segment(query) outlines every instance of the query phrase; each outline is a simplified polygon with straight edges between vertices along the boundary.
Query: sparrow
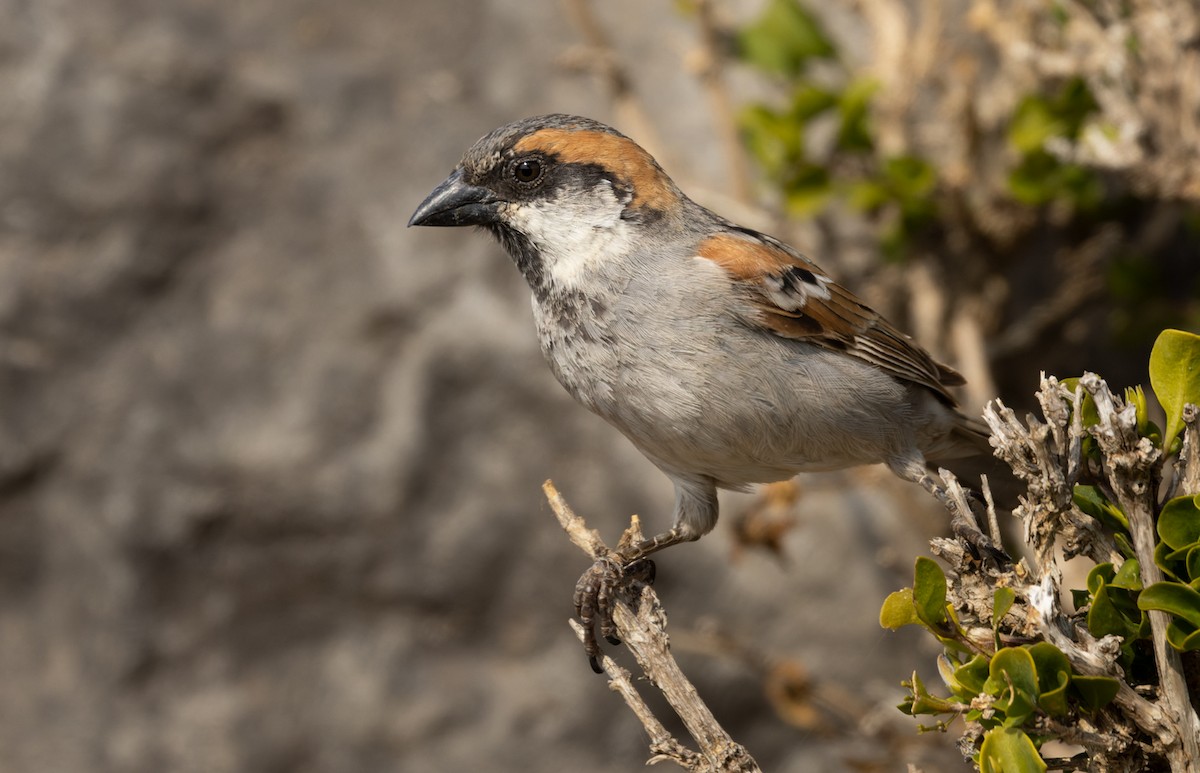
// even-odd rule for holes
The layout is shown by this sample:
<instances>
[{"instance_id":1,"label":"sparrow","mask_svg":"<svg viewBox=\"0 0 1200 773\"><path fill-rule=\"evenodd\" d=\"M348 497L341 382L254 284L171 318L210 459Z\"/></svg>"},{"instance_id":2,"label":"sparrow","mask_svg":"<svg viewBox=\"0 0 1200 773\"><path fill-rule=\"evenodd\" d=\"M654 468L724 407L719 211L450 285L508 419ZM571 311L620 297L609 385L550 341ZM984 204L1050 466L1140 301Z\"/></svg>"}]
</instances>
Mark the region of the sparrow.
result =
<instances>
[{"instance_id":1,"label":"sparrow","mask_svg":"<svg viewBox=\"0 0 1200 773\"><path fill-rule=\"evenodd\" d=\"M949 388L965 383L960 373L941 363L799 252L771 236L734 224L688 198L647 151L615 129L585 117L557 114L527 118L495 129L471 146L449 176L415 209L408 226L479 226L498 240L529 284L538 341L555 377L576 400L618 429L675 484L672 528L620 552L625 568L668 546L698 539L713 529L718 517L718 489L744 490L752 484L786 480L799 473L882 463L898 476L940 493L929 466L990 452L985 425L960 413ZM604 607L614 568L599 565L580 579L575 607L589 630L588 655L597 671L592 616L599 609L604 635L614 640Z\"/></svg>"}]
</instances>

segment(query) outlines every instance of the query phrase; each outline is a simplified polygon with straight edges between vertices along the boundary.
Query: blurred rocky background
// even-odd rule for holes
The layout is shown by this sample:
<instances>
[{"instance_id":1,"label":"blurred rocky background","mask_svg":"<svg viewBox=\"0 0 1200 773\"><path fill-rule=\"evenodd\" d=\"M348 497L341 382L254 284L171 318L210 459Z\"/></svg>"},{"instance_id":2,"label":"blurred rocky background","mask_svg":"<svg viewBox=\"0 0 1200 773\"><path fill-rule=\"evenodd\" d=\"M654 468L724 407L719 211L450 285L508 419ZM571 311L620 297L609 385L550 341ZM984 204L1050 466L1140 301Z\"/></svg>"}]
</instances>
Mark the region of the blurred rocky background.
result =
<instances>
[{"instance_id":1,"label":"blurred rocky background","mask_svg":"<svg viewBox=\"0 0 1200 773\"><path fill-rule=\"evenodd\" d=\"M522 280L497 247L476 234L404 229L408 215L474 139L500 123L540 112L575 112L612 122L650 147L687 191L731 217L787 237L973 378L975 406L997 391L1021 405L1043 368L1064 376L1093 368L1120 385L1138 382L1152 336L1165 324L1197 324L1197 20L1186 2L1068 5L1048 22L1027 3L868 0L831 4L816 22L791 2L669 3L526 0L266 0L0 0L0 682L0 770L13 772L633 770L648 756L641 727L591 671L565 622L583 556L566 541L541 498L540 482L552 477L576 509L613 540L632 511L665 526L672 496L668 483L616 433L569 400L540 361ZM911 669L932 660L921 638L879 630L878 604L910 578L912 557L946 524L936 506L877 469L810 477L770 502L731 496L714 535L663 555L658 573L679 657L724 725L769 771L967 769L944 736L923 735L892 708ZM785 511L778 553L750 543L733 524L763 508Z\"/></svg>"}]
</instances>

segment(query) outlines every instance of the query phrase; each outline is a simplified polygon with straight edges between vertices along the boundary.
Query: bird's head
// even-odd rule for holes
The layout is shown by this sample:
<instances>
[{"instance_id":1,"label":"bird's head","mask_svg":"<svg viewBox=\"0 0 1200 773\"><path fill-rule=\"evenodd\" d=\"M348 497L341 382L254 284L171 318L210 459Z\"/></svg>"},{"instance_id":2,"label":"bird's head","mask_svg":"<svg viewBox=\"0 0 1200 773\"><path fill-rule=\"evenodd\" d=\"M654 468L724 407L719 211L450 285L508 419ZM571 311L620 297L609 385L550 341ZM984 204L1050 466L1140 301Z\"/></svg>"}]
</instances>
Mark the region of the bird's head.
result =
<instances>
[{"instance_id":1,"label":"bird's head","mask_svg":"<svg viewBox=\"0 0 1200 773\"><path fill-rule=\"evenodd\" d=\"M496 129L476 142L465 154L450 176L434 189L411 217L408 226L481 226L494 234L514 259L536 292L549 280L568 287L594 267L628 251L645 240L646 232L659 232L678 215L686 199L649 153L616 130L590 119L565 115L548 115L526 119Z\"/></svg>"}]
</instances>

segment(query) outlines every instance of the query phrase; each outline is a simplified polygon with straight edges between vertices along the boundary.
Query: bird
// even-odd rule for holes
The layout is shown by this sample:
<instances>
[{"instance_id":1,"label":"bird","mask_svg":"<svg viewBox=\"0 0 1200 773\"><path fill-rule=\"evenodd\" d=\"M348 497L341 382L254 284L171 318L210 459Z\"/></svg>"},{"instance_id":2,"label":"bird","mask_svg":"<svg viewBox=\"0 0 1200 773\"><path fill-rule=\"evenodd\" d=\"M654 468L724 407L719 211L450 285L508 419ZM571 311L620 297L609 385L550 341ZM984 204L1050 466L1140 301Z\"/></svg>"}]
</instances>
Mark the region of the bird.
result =
<instances>
[{"instance_id":1,"label":"bird","mask_svg":"<svg viewBox=\"0 0 1200 773\"><path fill-rule=\"evenodd\" d=\"M624 434L675 485L672 527L624 549L617 567L600 561L580 579L574 603L589 632L586 648L594 670L599 649L590 630L598 609L605 638L615 642L607 608L610 583L657 551L707 535L718 521L718 489L738 490L811 472L882 463L901 478L940 494L930 466L991 452L985 425L960 411L950 389L966 382L961 374L936 359L804 255L776 238L729 221L687 197L646 149L612 127L580 115L552 114L521 119L492 130L469 148L448 177L415 209L408 226L478 226L499 241L529 285L538 342L554 376L573 398Z\"/></svg>"}]
</instances>

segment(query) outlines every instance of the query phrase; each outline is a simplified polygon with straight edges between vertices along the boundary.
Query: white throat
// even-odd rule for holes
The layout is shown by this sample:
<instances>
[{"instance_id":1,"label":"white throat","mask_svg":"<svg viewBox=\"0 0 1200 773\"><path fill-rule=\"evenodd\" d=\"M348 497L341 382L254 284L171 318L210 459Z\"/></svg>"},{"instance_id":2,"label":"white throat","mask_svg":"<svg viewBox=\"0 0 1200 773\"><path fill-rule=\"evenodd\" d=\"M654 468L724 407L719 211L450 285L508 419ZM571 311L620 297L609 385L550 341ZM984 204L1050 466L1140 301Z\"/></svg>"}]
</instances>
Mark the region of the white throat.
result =
<instances>
[{"instance_id":1,"label":"white throat","mask_svg":"<svg viewBox=\"0 0 1200 773\"><path fill-rule=\"evenodd\" d=\"M557 286L564 289L576 288L586 284L589 277L594 277L599 266L628 251L633 243L632 225L621 217L627 202L620 200L608 181L589 190L569 192L555 199L509 206L505 215L511 226L523 233L538 251L548 278Z\"/></svg>"}]
</instances>

